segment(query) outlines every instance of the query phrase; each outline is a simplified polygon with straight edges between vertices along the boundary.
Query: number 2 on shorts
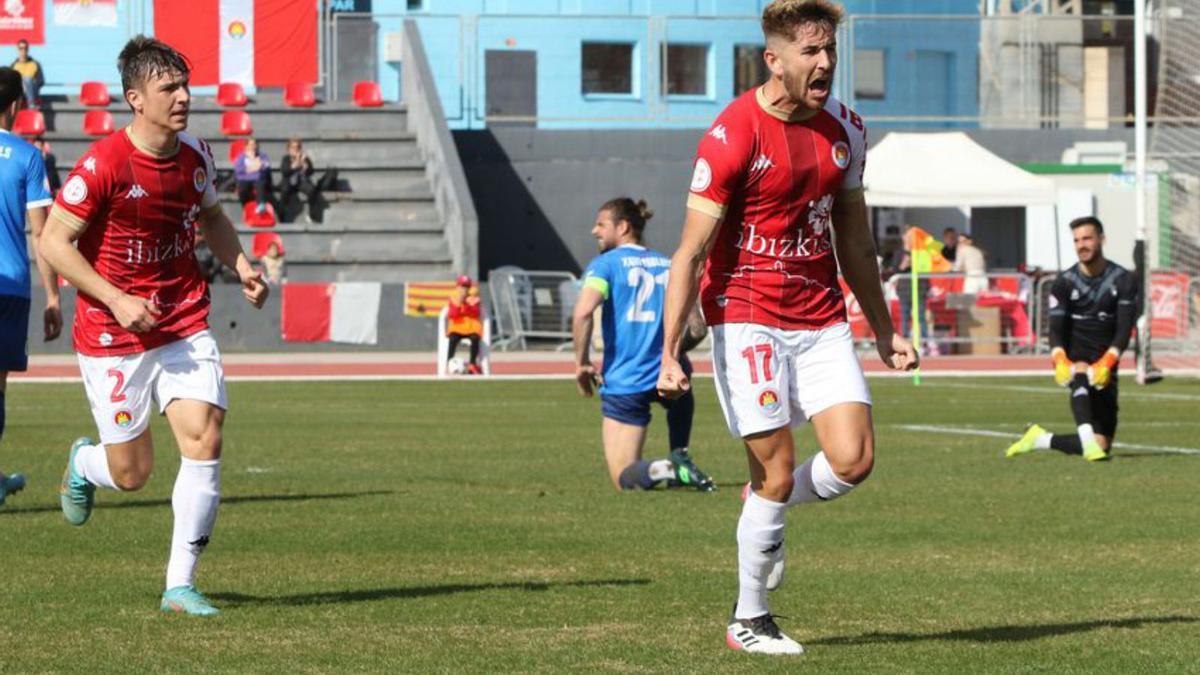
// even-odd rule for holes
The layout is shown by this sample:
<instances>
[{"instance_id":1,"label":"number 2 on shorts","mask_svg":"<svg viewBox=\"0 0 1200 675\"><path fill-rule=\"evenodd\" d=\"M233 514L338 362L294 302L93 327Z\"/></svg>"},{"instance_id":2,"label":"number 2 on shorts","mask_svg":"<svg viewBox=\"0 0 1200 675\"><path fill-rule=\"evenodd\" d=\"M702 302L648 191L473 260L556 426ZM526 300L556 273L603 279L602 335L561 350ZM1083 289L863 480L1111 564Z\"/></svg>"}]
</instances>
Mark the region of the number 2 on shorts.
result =
<instances>
[{"instance_id":1,"label":"number 2 on shorts","mask_svg":"<svg viewBox=\"0 0 1200 675\"><path fill-rule=\"evenodd\" d=\"M114 385L110 397L110 401L114 403L125 402L126 396L122 391L125 382L125 378L122 372L117 369L108 369L107 376L115 379Z\"/></svg>"},{"instance_id":2,"label":"number 2 on shorts","mask_svg":"<svg viewBox=\"0 0 1200 675\"><path fill-rule=\"evenodd\" d=\"M771 360L773 352L773 346L769 343L761 343L745 349L740 353L747 361L749 368L751 380L751 384L758 384L759 381L757 353L762 355L762 366L763 380L769 382L773 379L771 367Z\"/></svg>"}]
</instances>

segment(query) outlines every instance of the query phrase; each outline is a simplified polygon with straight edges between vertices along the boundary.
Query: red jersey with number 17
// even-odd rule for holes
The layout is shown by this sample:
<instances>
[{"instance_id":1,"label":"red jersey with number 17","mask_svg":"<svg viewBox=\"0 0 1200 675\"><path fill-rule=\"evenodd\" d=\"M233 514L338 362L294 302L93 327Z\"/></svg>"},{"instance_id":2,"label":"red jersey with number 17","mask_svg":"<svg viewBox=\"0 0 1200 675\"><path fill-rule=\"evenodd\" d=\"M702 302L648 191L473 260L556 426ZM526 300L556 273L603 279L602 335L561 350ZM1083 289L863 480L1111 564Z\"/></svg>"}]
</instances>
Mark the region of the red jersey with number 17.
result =
<instances>
[{"instance_id":1,"label":"red jersey with number 17","mask_svg":"<svg viewBox=\"0 0 1200 675\"><path fill-rule=\"evenodd\" d=\"M77 248L100 276L127 294L155 301L161 312L155 330L137 334L122 328L104 303L82 292L77 297L73 336L76 351L87 356L110 356L140 353L207 329L209 293L194 254L194 231L200 214L219 207L213 181L215 174L211 152L206 143L180 132L175 152L159 153L137 141L128 127L93 144L79 160L58 195L51 215L81 233Z\"/></svg>"},{"instance_id":2,"label":"red jersey with number 17","mask_svg":"<svg viewBox=\"0 0 1200 675\"><path fill-rule=\"evenodd\" d=\"M709 256L701 286L702 307L708 324L751 323L791 330L818 330L846 320L830 229L834 200L861 200L867 142L864 124L859 116L832 96L822 110L785 112L768 102L761 87L740 96L722 112L700 143L687 206L723 220Z\"/></svg>"}]
</instances>

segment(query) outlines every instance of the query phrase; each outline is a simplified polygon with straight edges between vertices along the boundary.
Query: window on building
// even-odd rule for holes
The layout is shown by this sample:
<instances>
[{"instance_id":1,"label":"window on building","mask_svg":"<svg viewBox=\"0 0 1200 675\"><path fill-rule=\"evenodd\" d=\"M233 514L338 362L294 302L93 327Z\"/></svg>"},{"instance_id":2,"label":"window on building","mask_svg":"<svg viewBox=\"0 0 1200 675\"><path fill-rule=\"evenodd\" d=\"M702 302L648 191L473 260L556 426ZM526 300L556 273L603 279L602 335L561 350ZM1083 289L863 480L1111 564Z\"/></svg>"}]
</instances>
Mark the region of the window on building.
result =
<instances>
[{"instance_id":1,"label":"window on building","mask_svg":"<svg viewBox=\"0 0 1200 675\"><path fill-rule=\"evenodd\" d=\"M708 95L708 57L709 47L705 45L667 44L664 48L663 78L667 95L694 95L703 96Z\"/></svg>"},{"instance_id":2,"label":"window on building","mask_svg":"<svg viewBox=\"0 0 1200 675\"><path fill-rule=\"evenodd\" d=\"M407 0L407 9L410 11L417 10L421 10L423 7L423 0Z\"/></svg>"},{"instance_id":3,"label":"window on building","mask_svg":"<svg viewBox=\"0 0 1200 675\"><path fill-rule=\"evenodd\" d=\"M885 89L886 59L884 50L860 49L854 52L854 86L856 99L883 99L886 93Z\"/></svg>"},{"instance_id":4,"label":"window on building","mask_svg":"<svg viewBox=\"0 0 1200 675\"><path fill-rule=\"evenodd\" d=\"M766 82L769 77L769 72L763 57L764 47L757 45L735 45L734 50L734 96L739 95L750 89Z\"/></svg>"},{"instance_id":5,"label":"window on building","mask_svg":"<svg viewBox=\"0 0 1200 675\"><path fill-rule=\"evenodd\" d=\"M626 43L599 43L585 42L582 46L582 94L633 94L633 57L634 45Z\"/></svg>"}]
</instances>

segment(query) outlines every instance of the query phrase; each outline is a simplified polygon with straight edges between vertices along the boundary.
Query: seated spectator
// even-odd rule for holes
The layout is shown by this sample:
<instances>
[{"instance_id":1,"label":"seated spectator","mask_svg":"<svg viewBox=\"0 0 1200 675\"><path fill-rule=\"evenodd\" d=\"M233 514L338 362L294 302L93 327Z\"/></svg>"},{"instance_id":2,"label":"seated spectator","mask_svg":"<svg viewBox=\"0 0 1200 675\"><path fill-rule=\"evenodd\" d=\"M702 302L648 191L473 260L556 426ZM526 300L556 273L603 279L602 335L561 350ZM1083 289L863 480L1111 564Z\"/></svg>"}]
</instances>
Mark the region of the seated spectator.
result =
<instances>
[{"instance_id":1,"label":"seated spectator","mask_svg":"<svg viewBox=\"0 0 1200 675\"><path fill-rule=\"evenodd\" d=\"M330 188L331 176L337 176L335 171L327 171L317 184L312 179L315 169L313 156L303 148L301 139L294 137L288 140L287 151L281 161L281 202L286 208L290 203L291 198L298 192L305 195L307 203L307 212L304 217L308 223L321 222L322 204L321 191Z\"/></svg>"},{"instance_id":2,"label":"seated spectator","mask_svg":"<svg viewBox=\"0 0 1200 675\"><path fill-rule=\"evenodd\" d=\"M285 277L285 265L284 256L277 243L273 242L268 245L268 248L261 260L263 265L267 282L271 285L280 285L283 281Z\"/></svg>"},{"instance_id":3,"label":"seated spectator","mask_svg":"<svg viewBox=\"0 0 1200 675\"><path fill-rule=\"evenodd\" d=\"M41 152L45 167L45 170L51 195L56 195L61 187L61 180L57 172L56 159L55 155L50 151L48 143L41 137L34 139L34 144Z\"/></svg>"},{"instance_id":4,"label":"seated spectator","mask_svg":"<svg viewBox=\"0 0 1200 675\"><path fill-rule=\"evenodd\" d=\"M448 359L454 359L459 343L464 339L471 339L468 374L480 374L478 360L483 330L481 315L481 303L478 287L472 283L471 279L465 275L458 278L457 287L449 302L447 320L447 335L449 342Z\"/></svg>"},{"instance_id":5,"label":"seated spectator","mask_svg":"<svg viewBox=\"0 0 1200 675\"><path fill-rule=\"evenodd\" d=\"M243 205L254 199L257 203L256 212L260 214L267 212L267 205L270 199L271 185L270 165L268 156L259 150L257 141L253 138L248 138L242 154L235 161L234 170L239 201Z\"/></svg>"},{"instance_id":6,"label":"seated spectator","mask_svg":"<svg viewBox=\"0 0 1200 675\"><path fill-rule=\"evenodd\" d=\"M29 44L25 39L21 39L17 42L18 58L10 65L13 69L18 71L22 77L24 96L27 104L30 108L40 106L40 90L44 83L44 73L40 63L29 55Z\"/></svg>"}]
</instances>

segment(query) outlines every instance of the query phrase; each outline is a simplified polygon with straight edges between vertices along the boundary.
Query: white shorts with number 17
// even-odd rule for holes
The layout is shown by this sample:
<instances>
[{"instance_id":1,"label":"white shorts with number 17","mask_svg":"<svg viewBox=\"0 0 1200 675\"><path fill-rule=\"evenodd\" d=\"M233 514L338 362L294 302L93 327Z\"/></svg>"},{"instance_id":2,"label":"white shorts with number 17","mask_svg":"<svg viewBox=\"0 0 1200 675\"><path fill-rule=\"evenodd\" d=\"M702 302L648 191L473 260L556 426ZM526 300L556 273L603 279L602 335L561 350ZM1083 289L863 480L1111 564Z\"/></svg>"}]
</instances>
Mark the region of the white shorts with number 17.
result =
<instances>
[{"instance_id":1,"label":"white shorts with number 17","mask_svg":"<svg viewBox=\"0 0 1200 675\"><path fill-rule=\"evenodd\" d=\"M825 409L841 403L856 402L871 404L870 394L855 350L849 324L843 323L819 330L785 330L756 324L734 323L713 326L713 365L719 399L731 433L736 437L743 437L788 426L798 426Z\"/></svg>"},{"instance_id":2,"label":"white shorts with number 17","mask_svg":"<svg viewBox=\"0 0 1200 675\"><path fill-rule=\"evenodd\" d=\"M198 400L226 409L228 404L219 349L210 331L206 330L141 353L107 357L77 355L87 394L98 429L101 443L110 444L134 440L146 429L152 414L152 402L157 401L160 414L173 399Z\"/></svg>"}]
</instances>

